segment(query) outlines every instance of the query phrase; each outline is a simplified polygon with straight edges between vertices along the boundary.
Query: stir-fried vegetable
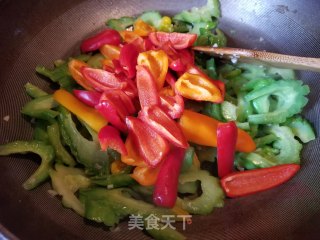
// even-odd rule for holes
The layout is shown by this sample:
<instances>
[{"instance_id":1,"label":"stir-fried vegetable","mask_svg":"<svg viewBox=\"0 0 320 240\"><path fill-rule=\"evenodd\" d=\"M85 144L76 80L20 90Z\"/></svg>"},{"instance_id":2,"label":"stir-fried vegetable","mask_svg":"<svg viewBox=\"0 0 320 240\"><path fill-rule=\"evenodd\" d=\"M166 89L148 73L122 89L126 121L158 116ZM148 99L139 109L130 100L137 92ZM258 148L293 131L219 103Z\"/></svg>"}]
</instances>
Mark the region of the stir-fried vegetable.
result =
<instances>
[{"instance_id":1,"label":"stir-fried vegetable","mask_svg":"<svg viewBox=\"0 0 320 240\"><path fill-rule=\"evenodd\" d=\"M184 157L185 149L179 148L173 148L168 154L161 167L155 184L155 188L153 194L154 203L159 206L166 207L173 207L175 204L177 196L178 180L180 171Z\"/></svg>"},{"instance_id":2,"label":"stir-fried vegetable","mask_svg":"<svg viewBox=\"0 0 320 240\"><path fill-rule=\"evenodd\" d=\"M54 160L54 150L52 146L44 143L40 141L16 141L0 146L0 156L4 156L6 155L19 153L24 154L30 152L37 154L41 157L41 163L37 170L23 183L23 187L28 190L30 190L36 187L43 182L49 177L49 170Z\"/></svg>"},{"instance_id":3,"label":"stir-fried vegetable","mask_svg":"<svg viewBox=\"0 0 320 240\"><path fill-rule=\"evenodd\" d=\"M219 183L218 179L212 176L210 176L208 172L203 170L198 171L191 171L187 173L180 176L179 182L183 184L189 182L193 182L199 180L201 184L202 195L194 199L192 198L183 198L181 201L181 207L190 213L197 214L203 214L203 215L211 213L215 207L222 207L223 203L224 195Z\"/></svg>"},{"instance_id":4,"label":"stir-fried vegetable","mask_svg":"<svg viewBox=\"0 0 320 240\"><path fill-rule=\"evenodd\" d=\"M62 204L66 207L72 209L80 215L84 217L84 210L85 212L84 206L78 199L75 194L80 188L87 188L91 184L89 179L85 177L83 170L76 168L69 168L62 165L56 164L54 169L56 170L50 169L50 176L52 183L52 187L58 194L62 196Z\"/></svg>"},{"instance_id":5,"label":"stir-fried vegetable","mask_svg":"<svg viewBox=\"0 0 320 240\"><path fill-rule=\"evenodd\" d=\"M272 83L256 87L250 92L245 96L245 100L250 102L251 101L254 107L257 114L252 114L248 116L248 122L255 124L282 123L288 118L302 111L301 110L306 104L308 100L304 96L309 93L309 88L306 86L302 86L302 82L294 80L279 80ZM275 97L277 102L275 103L271 102L271 97ZM270 108L272 109L272 112L269 112Z\"/></svg>"},{"instance_id":6,"label":"stir-fried vegetable","mask_svg":"<svg viewBox=\"0 0 320 240\"><path fill-rule=\"evenodd\" d=\"M208 215L217 207L223 206L225 196L238 197L268 189L288 180L299 170L301 145L315 139L315 134L310 123L299 115L308 101L306 97L310 89L300 81L295 79L294 71L247 64L227 64L192 50L192 45L209 45L224 46L227 40L222 31L217 28L220 12L218 0L208 0L205 6L181 12L172 18L155 11L147 11L136 17L124 17L106 21L108 28L84 40L79 48L86 54L55 62L55 68L37 67L35 71L61 87L49 94L30 83L25 84L26 93L33 98L21 110L22 114L32 118L34 125L33 141L18 141L0 145L0 155L31 152L41 155L41 165L23 185L28 191L50 178L54 191L61 196L63 205L70 208L83 217L113 227L123 219L136 215L142 217L141 224L156 239L185 239L181 234L159 223L163 215L173 215L175 220L191 218L190 214ZM149 229L147 221L150 217L154 217L160 229ZM218 171L207 171L207 162Z\"/></svg>"},{"instance_id":7,"label":"stir-fried vegetable","mask_svg":"<svg viewBox=\"0 0 320 240\"><path fill-rule=\"evenodd\" d=\"M294 176L296 172L300 169L300 165L294 164L286 164L262 169L251 170L243 172L239 172L228 175L221 179L221 183L225 192L227 196L232 197L236 197L243 196L251 194L271 188L279 185L283 183Z\"/></svg>"},{"instance_id":8,"label":"stir-fried vegetable","mask_svg":"<svg viewBox=\"0 0 320 240\"><path fill-rule=\"evenodd\" d=\"M234 122L230 122L228 123L222 123L218 124L217 131L217 144L218 176L221 178L230 173L233 172L234 161L234 157L237 139L237 128L235 123Z\"/></svg>"},{"instance_id":9,"label":"stir-fried vegetable","mask_svg":"<svg viewBox=\"0 0 320 240\"><path fill-rule=\"evenodd\" d=\"M179 124L182 130L188 141L201 145L208 146L217 147L217 128L219 123L220 122L212 118L196 112L188 110L185 110L182 116L179 121ZM237 139L236 148L238 151L247 152L251 152L255 150L256 146L249 134L242 130L238 128L238 135Z\"/></svg>"}]
</instances>

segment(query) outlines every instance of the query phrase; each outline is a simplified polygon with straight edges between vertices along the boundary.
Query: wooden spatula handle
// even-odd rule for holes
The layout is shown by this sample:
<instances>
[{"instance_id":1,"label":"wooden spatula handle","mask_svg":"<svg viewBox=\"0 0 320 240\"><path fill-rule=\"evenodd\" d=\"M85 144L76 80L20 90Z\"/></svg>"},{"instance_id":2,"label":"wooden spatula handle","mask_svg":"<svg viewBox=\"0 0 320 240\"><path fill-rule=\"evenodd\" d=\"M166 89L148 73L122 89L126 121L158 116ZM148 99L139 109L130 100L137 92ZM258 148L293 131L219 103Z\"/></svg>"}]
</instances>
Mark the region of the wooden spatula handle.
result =
<instances>
[{"instance_id":1,"label":"wooden spatula handle","mask_svg":"<svg viewBox=\"0 0 320 240\"><path fill-rule=\"evenodd\" d=\"M262 51L251 50L247 49L233 48L224 48L206 47L202 47L198 46L193 48L194 50L199 51L218 56L225 58L239 58L240 61L247 62L260 62L277 67L284 68L289 68L299 70L308 70L313 71L320 72L320 58L315 58L301 57L281 54Z\"/></svg>"}]
</instances>

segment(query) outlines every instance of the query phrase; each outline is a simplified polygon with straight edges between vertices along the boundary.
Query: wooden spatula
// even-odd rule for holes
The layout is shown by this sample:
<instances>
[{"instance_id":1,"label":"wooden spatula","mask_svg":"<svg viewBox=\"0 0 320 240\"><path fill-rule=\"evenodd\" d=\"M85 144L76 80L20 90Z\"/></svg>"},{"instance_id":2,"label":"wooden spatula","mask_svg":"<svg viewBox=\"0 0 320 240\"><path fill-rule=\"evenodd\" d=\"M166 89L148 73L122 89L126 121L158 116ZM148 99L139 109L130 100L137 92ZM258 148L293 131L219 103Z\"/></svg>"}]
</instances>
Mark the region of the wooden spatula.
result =
<instances>
[{"instance_id":1,"label":"wooden spatula","mask_svg":"<svg viewBox=\"0 0 320 240\"><path fill-rule=\"evenodd\" d=\"M315 58L301 57L268 52L245 49L235 48L231 48L207 47L197 46L192 49L203 52L211 55L220 57L226 59L230 59L234 62L237 61L255 63L265 64L281 68L288 68L298 70L307 70L311 71L320 72L320 58Z\"/></svg>"}]
</instances>

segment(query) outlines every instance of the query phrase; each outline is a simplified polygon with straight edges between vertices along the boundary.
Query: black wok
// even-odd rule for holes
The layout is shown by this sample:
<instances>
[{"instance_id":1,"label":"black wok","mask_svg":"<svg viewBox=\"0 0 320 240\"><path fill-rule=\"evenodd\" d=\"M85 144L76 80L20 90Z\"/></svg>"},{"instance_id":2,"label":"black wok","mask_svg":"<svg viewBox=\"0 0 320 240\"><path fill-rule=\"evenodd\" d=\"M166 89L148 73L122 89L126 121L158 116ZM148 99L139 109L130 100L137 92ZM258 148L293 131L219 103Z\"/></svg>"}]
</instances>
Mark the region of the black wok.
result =
<instances>
[{"instance_id":1,"label":"black wok","mask_svg":"<svg viewBox=\"0 0 320 240\"><path fill-rule=\"evenodd\" d=\"M172 0L150 1L100 0L42 0L0 0L0 143L21 139L31 139L33 130L27 120L20 115L19 111L28 98L24 92L24 84L28 81L48 90L50 84L34 74L36 64L50 66L53 60L67 57L78 52L80 40L102 28L107 18L138 14L145 10L155 9L168 14L172 14L183 9L202 5L205 1L189 0L184 1ZM320 229L320 155L319 138L305 146L302 157L302 168L296 177L289 182L277 188L251 196L225 201L225 208L217 209L209 216L193 217L193 223L189 225L184 233L189 239L319 239ZM64 209L59 200L50 196L46 191L51 188L49 182L31 191L25 191L20 185L36 169L38 159L30 155L24 157L14 156L0 159L0 232L8 238L33 239L148 239L141 231L129 231L126 222L120 224L120 231L111 232L101 225L86 221L68 209ZM316 0L303 1L299 0L221 0L223 17L220 25L229 39L229 46L235 46L258 49L302 56L320 57L320 2ZM320 132L320 102L319 98L320 84L320 74L303 72L298 76L310 86L311 92L309 96L310 100L304 112L305 116L313 123L318 133ZM4 116L9 116L9 121L3 121Z\"/></svg>"}]
</instances>

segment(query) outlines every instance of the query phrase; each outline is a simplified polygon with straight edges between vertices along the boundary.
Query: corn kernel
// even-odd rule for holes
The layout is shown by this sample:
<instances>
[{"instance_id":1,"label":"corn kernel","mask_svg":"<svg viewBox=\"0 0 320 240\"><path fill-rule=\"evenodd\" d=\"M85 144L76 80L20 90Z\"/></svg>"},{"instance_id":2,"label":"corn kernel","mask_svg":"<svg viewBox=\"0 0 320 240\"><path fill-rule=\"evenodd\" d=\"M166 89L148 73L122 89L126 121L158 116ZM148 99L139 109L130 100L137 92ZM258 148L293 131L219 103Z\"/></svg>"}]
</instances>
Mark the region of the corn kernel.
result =
<instances>
[{"instance_id":1,"label":"corn kernel","mask_svg":"<svg viewBox=\"0 0 320 240\"><path fill-rule=\"evenodd\" d=\"M164 16L163 18L162 16L161 23L159 29L161 31L168 32L172 32L173 30L172 22L170 17L166 16Z\"/></svg>"},{"instance_id":2,"label":"corn kernel","mask_svg":"<svg viewBox=\"0 0 320 240\"><path fill-rule=\"evenodd\" d=\"M167 16L164 16L161 21L163 25L171 25L172 23L171 18Z\"/></svg>"}]
</instances>

